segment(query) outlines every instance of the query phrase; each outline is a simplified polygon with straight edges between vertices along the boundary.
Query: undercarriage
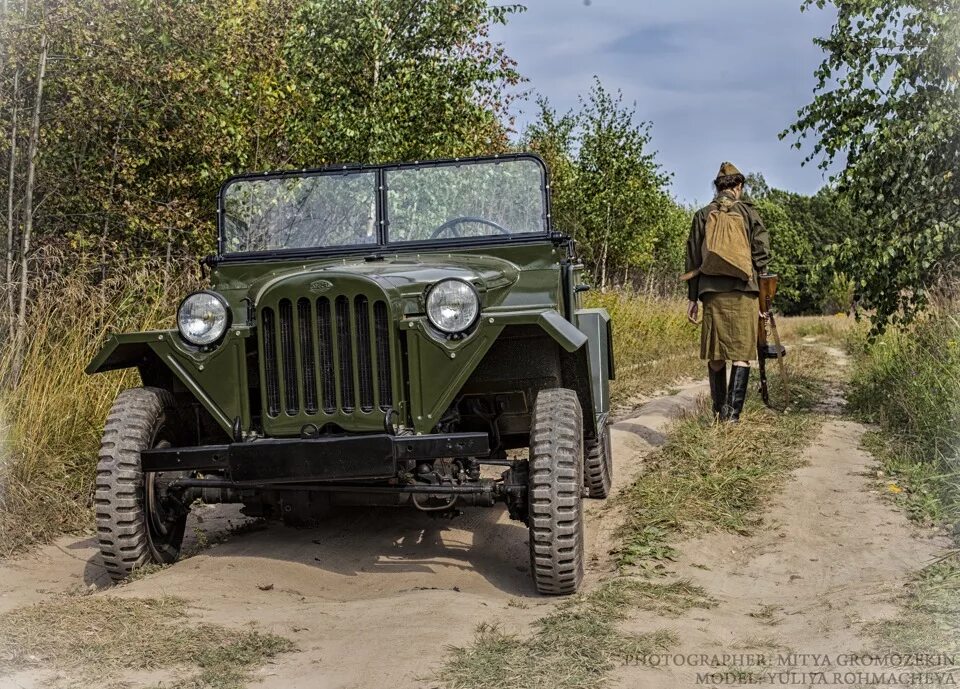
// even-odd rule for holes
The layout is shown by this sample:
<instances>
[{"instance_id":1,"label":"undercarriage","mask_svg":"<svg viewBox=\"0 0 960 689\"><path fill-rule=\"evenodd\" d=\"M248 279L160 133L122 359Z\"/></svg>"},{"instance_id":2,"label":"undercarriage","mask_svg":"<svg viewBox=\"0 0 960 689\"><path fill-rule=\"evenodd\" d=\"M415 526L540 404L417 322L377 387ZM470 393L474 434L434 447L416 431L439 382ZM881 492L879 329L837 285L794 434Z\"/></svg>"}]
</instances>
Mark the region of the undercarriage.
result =
<instances>
[{"instance_id":1,"label":"undercarriage","mask_svg":"<svg viewBox=\"0 0 960 689\"><path fill-rule=\"evenodd\" d=\"M320 518L332 505L409 506L439 516L452 516L462 507L488 507L504 502L513 519L526 520L527 461L507 459L503 452L491 453L485 433L449 433L420 436L380 434L283 439L262 439L256 441L182 448L158 447L142 451L143 470L165 510L185 512L196 499L206 503L244 503L244 512L250 516L281 519L290 523L308 523ZM500 477L493 478L482 467L503 467Z\"/></svg>"}]
</instances>

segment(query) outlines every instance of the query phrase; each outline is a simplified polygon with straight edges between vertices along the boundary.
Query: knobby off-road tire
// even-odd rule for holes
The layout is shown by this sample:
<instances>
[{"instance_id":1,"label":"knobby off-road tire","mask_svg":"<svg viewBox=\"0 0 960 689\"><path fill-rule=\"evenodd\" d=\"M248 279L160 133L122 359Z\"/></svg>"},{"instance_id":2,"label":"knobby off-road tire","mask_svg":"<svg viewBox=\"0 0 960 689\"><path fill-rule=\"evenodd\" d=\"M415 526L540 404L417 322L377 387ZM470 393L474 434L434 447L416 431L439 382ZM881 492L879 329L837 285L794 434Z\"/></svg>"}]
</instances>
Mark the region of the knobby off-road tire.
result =
<instances>
[{"instance_id":1,"label":"knobby off-road tire","mask_svg":"<svg viewBox=\"0 0 960 689\"><path fill-rule=\"evenodd\" d=\"M584 483L589 498L604 499L608 497L611 489L613 472L612 459L612 451L609 424L605 423L598 439L592 439L586 442L585 449L585 464Z\"/></svg>"},{"instance_id":2,"label":"knobby off-road tire","mask_svg":"<svg viewBox=\"0 0 960 689\"><path fill-rule=\"evenodd\" d=\"M97 535L104 566L115 581L123 580L135 569L149 563L167 564L175 561L180 554L187 514L168 513L158 506L159 499L153 492L153 474L142 473L140 452L145 449L171 444L177 427L173 399L169 392L156 388L133 388L122 391L117 397L108 416L104 430L97 468L95 500Z\"/></svg>"},{"instance_id":3,"label":"knobby off-road tire","mask_svg":"<svg viewBox=\"0 0 960 689\"><path fill-rule=\"evenodd\" d=\"M583 577L584 544L582 502L584 479L582 412L576 393L567 389L547 389L539 392L535 403L531 425L528 483L528 516L531 571L538 593L553 595L574 594L578 589Z\"/></svg>"}]
</instances>

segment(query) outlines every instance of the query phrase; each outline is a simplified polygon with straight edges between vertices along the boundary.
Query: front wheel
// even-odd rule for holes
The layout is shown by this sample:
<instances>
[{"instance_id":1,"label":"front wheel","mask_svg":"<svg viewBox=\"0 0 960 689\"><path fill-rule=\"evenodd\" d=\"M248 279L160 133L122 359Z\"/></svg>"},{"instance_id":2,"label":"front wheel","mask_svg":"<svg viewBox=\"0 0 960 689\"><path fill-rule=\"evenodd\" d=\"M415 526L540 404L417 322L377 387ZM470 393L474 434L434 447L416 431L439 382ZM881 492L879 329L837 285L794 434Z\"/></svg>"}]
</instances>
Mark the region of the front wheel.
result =
<instances>
[{"instance_id":1,"label":"front wheel","mask_svg":"<svg viewBox=\"0 0 960 689\"><path fill-rule=\"evenodd\" d=\"M538 593L553 595L567 595L577 592L583 577L584 542L582 505L583 477L583 449L582 412L576 393L567 389L550 389L539 392L534 407L531 428L528 476L528 517L531 570Z\"/></svg>"},{"instance_id":2,"label":"front wheel","mask_svg":"<svg viewBox=\"0 0 960 689\"><path fill-rule=\"evenodd\" d=\"M584 483L589 498L604 499L608 497L611 489L613 472L610 430L609 424L605 422L598 438L591 438L586 442Z\"/></svg>"},{"instance_id":3,"label":"front wheel","mask_svg":"<svg viewBox=\"0 0 960 689\"><path fill-rule=\"evenodd\" d=\"M134 570L148 563L167 564L174 562L179 556L185 529L187 511L180 503L160 493L156 485L157 474L142 472L140 452L149 448L170 446L174 439L174 402L169 392L158 388L132 388L123 391L118 395L108 416L103 435L97 468L95 501L98 542L104 566L115 581L123 580Z\"/></svg>"}]
</instances>

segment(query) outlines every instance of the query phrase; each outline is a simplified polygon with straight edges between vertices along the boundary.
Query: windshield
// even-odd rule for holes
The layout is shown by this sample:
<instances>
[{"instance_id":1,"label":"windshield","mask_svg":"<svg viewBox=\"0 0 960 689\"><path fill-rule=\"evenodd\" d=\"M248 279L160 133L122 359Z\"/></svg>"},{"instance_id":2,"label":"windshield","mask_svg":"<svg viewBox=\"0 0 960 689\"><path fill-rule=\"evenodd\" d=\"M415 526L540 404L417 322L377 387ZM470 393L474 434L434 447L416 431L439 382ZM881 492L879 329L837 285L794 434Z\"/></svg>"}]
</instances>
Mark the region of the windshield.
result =
<instances>
[{"instance_id":1,"label":"windshield","mask_svg":"<svg viewBox=\"0 0 960 689\"><path fill-rule=\"evenodd\" d=\"M221 195L221 253L242 253L294 249L346 247L427 241L443 241L539 234L547 231L545 172L538 158L519 156L511 157L332 171L241 177L226 183Z\"/></svg>"},{"instance_id":2,"label":"windshield","mask_svg":"<svg viewBox=\"0 0 960 689\"><path fill-rule=\"evenodd\" d=\"M227 253L370 244L377 243L377 192L376 173L372 171L307 176L240 179L228 185L223 194L223 252Z\"/></svg>"},{"instance_id":3,"label":"windshield","mask_svg":"<svg viewBox=\"0 0 960 689\"><path fill-rule=\"evenodd\" d=\"M541 166L534 159L512 159L504 161L423 167L400 168L386 172L388 236L390 242L402 242L471 237L541 233L546 229L543 174Z\"/></svg>"}]
</instances>

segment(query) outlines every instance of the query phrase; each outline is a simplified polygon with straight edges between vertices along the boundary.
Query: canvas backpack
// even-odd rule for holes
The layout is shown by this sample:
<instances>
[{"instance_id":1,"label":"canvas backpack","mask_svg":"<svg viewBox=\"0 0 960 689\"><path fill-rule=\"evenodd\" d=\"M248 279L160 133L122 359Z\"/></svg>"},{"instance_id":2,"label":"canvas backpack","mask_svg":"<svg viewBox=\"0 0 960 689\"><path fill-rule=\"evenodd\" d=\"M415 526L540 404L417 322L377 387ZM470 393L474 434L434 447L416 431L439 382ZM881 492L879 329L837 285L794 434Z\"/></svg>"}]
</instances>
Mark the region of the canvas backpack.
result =
<instances>
[{"instance_id":1,"label":"canvas backpack","mask_svg":"<svg viewBox=\"0 0 960 689\"><path fill-rule=\"evenodd\" d=\"M742 280L749 280L753 274L752 251L743 213L733 207L738 203L734 200L724 197L718 201L719 207L710 210L706 220L704 238L702 248L702 263L700 267L684 275L682 279L687 280L699 274L732 277Z\"/></svg>"}]
</instances>

